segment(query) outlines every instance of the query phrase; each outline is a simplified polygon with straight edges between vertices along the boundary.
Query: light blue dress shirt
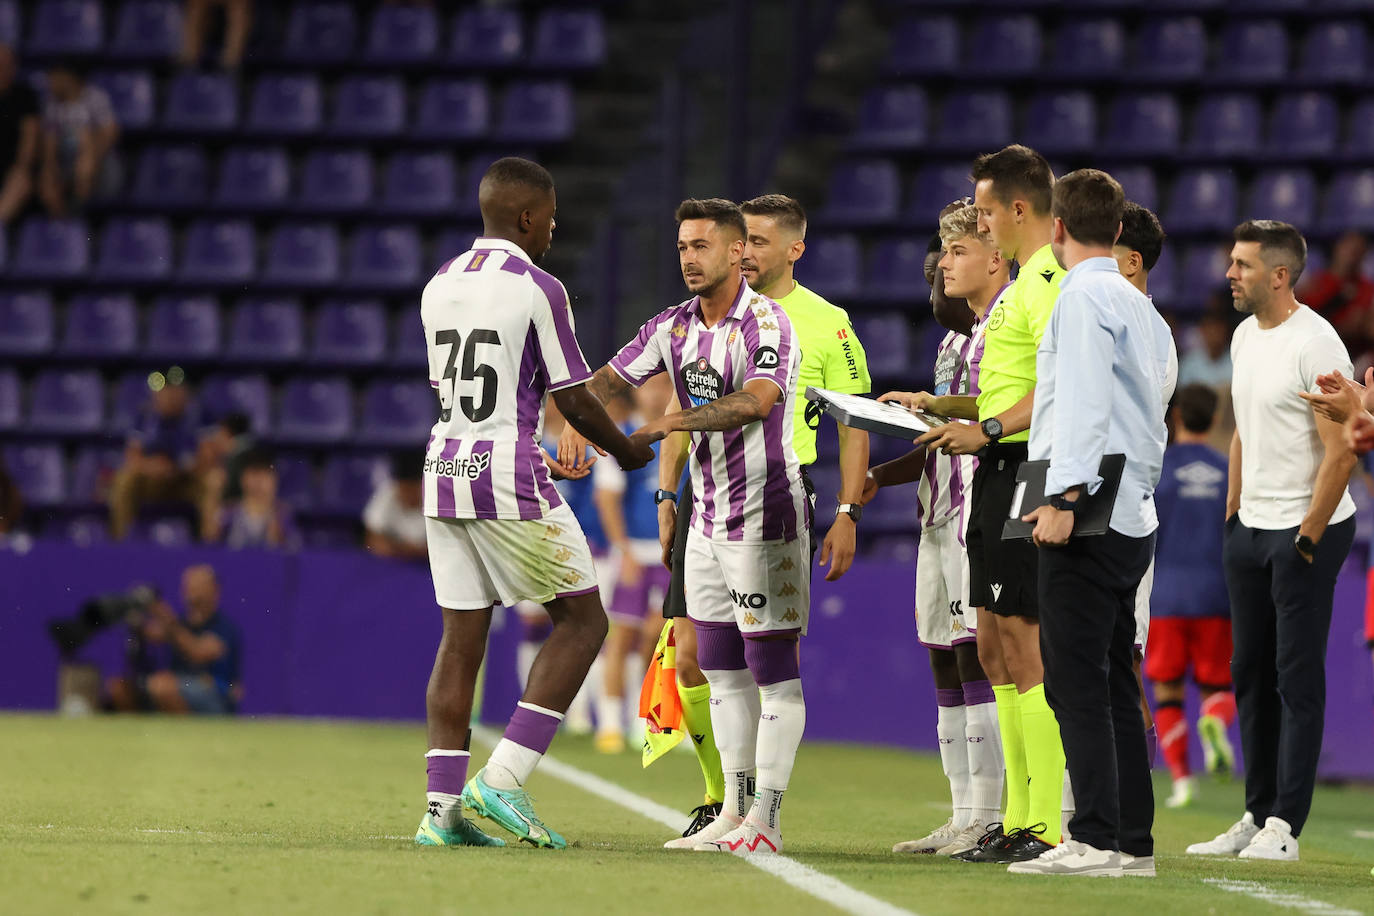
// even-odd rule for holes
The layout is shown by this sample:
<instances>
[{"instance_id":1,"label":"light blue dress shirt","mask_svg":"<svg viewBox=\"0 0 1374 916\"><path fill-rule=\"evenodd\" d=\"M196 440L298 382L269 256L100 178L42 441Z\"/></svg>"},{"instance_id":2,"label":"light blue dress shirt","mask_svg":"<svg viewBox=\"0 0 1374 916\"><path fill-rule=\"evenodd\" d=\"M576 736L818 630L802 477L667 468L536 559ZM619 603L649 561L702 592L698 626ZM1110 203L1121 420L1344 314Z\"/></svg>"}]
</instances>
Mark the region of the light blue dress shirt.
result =
<instances>
[{"instance_id":1,"label":"light blue dress shirt","mask_svg":"<svg viewBox=\"0 0 1374 916\"><path fill-rule=\"evenodd\" d=\"M1160 474L1167 435L1160 391L1165 382L1172 339L1167 325L1148 299L1126 280L1111 257L1095 257L1082 261L1067 272L1061 282L1061 292L1037 354L1037 379L1028 453L1030 460L1050 460L1045 495L1055 495L1082 484L1093 494L1103 482L1097 471L1104 454L1124 453L1127 461L1109 525L1112 530L1130 537L1145 537L1158 528L1153 496Z\"/></svg>"}]
</instances>

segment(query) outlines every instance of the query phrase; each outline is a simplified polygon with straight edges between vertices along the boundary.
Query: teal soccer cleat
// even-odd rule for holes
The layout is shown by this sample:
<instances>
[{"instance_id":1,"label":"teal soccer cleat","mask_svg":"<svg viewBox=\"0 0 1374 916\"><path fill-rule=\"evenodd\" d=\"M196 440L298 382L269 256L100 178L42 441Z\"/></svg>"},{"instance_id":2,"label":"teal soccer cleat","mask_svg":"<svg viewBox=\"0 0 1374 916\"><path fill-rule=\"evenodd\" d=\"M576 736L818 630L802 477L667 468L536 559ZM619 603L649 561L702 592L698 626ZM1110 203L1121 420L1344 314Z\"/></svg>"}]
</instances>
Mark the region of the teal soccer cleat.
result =
<instances>
[{"instance_id":1,"label":"teal soccer cleat","mask_svg":"<svg viewBox=\"0 0 1374 916\"><path fill-rule=\"evenodd\" d=\"M456 829L447 830L438 826L432 814L427 812L415 834L414 843L419 846L458 846L503 847L507 844L500 838L490 836L468 820L462 819Z\"/></svg>"},{"instance_id":2,"label":"teal soccer cleat","mask_svg":"<svg viewBox=\"0 0 1374 916\"><path fill-rule=\"evenodd\" d=\"M498 789L487 784L483 778L485 767L467 783L462 794L463 802L481 816L488 818L515 835L519 839L537 846L556 849L565 849L568 843L561 835L546 826L533 811L531 797L522 789Z\"/></svg>"},{"instance_id":3,"label":"teal soccer cleat","mask_svg":"<svg viewBox=\"0 0 1374 916\"><path fill-rule=\"evenodd\" d=\"M1207 771L1222 779L1230 779L1235 769L1235 753L1227 734L1226 725L1215 715L1202 715L1197 721L1197 728L1204 752L1205 767Z\"/></svg>"}]
</instances>

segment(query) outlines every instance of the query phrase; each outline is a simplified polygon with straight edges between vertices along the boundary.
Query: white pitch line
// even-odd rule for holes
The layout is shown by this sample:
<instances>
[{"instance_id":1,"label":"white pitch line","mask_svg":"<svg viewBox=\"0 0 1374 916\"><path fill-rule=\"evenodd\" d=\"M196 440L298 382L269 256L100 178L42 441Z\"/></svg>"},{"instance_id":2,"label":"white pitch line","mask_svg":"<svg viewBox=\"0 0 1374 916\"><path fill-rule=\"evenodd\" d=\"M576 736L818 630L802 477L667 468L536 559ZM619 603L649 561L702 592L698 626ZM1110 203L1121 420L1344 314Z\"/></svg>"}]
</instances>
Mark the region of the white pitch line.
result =
<instances>
[{"instance_id":1,"label":"white pitch line","mask_svg":"<svg viewBox=\"0 0 1374 916\"><path fill-rule=\"evenodd\" d=\"M795 888L856 916L919 916L913 912L872 896L784 855L766 854L739 854L738 858ZM545 755L540 762L538 771L550 774L582 790L611 802L675 831L680 829L682 817L680 812L629 791L614 783ZM485 727L473 728L474 737L493 745L500 735ZM710 855L710 853L664 852L665 857L696 855Z\"/></svg>"},{"instance_id":2,"label":"white pitch line","mask_svg":"<svg viewBox=\"0 0 1374 916\"><path fill-rule=\"evenodd\" d=\"M1364 916L1360 911L1336 906L1326 902L1304 897L1299 894L1279 891L1257 882L1218 878L1205 878L1202 882L1229 892L1239 893L1264 902L1319 916Z\"/></svg>"},{"instance_id":3,"label":"white pitch line","mask_svg":"<svg viewBox=\"0 0 1374 916\"><path fill-rule=\"evenodd\" d=\"M1374 830L1355 829L1351 831L1353 836L1360 839L1367 839L1374 840Z\"/></svg>"}]
</instances>

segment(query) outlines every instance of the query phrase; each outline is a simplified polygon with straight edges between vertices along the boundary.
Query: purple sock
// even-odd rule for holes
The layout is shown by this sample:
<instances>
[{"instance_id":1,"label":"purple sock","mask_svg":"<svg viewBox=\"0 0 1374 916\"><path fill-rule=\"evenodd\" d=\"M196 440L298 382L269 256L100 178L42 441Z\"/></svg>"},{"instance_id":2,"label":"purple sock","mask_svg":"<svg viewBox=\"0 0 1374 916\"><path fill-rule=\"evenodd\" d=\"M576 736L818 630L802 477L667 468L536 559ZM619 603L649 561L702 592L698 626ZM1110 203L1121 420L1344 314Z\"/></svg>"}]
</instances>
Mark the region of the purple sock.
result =
<instances>
[{"instance_id":1,"label":"purple sock","mask_svg":"<svg viewBox=\"0 0 1374 916\"><path fill-rule=\"evenodd\" d=\"M965 705L972 706L995 702L995 695L989 680L985 679L976 681L963 683L962 688Z\"/></svg>"},{"instance_id":2,"label":"purple sock","mask_svg":"<svg viewBox=\"0 0 1374 916\"><path fill-rule=\"evenodd\" d=\"M735 623L725 624L703 622L693 620L696 631L698 664L704 670L722 670L729 671L742 670L747 667L745 643Z\"/></svg>"},{"instance_id":3,"label":"purple sock","mask_svg":"<svg viewBox=\"0 0 1374 916\"><path fill-rule=\"evenodd\" d=\"M1158 738L1157 731L1153 723L1150 728L1145 732L1148 758L1151 769L1155 766L1157 757L1158 743Z\"/></svg>"},{"instance_id":4,"label":"purple sock","mask_svg":"<svg viewBox=\"0 0 1374 916\"><path fill-rule=\"evenodd\" d=\"M965 705L965 695L962 688L937 688L937 705L941 707L959 707Z\"/></svg>"},{"instance_id":5,"label":"purple sock","mask_svg":"<svg viewBox=\"0 0 1374 916\"><path fill-rule=\"evenodd\" d=\"M520 703L514 711L502 738L543 755L548 749L557 731L561 718L546 714L528 704Z\"/></svg>"},{"instance_id":6,"label":"purple sock","mask_svg":"<svg viewBox=\"0 0 1374 916\"><path fill-rule=\"evenodd\" d=\"M756 685L764 687L800 678L797 647L796 643L786 640L745 639L744 654L749 669L753 675Z\"/></svg>"},{"instance_id":7,"label":"purple sock","mask_svg":"<svg viewBox=\"0 0 1374 916\"><path fill-rule=\"evenodd\" d=\"M466 751L460 754L438 753L432 751L425 756L428 780L427 791L452 795L458 795L462 793L466 780L470 756Z\"/></svg>"}]
</instances>

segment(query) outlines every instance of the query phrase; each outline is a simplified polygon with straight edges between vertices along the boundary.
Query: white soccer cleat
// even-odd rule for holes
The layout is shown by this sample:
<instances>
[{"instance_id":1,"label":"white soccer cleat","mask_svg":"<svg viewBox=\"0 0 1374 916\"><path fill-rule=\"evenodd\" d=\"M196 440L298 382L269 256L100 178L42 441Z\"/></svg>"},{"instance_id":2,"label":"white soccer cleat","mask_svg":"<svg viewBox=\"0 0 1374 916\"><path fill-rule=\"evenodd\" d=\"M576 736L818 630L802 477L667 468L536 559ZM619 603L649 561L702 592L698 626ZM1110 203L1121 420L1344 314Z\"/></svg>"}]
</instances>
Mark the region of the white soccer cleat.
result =
<instances>
[{"instance_id":1,"label":"white soccer cleat","mask_svg":"<svg viewBox=\"0 0 1374 916\"><path fill-rule=\"evenodd\" d=\"M700 840L701 834L697 834L698 844L693 847L695 851L712 852L726 852L738 854L770 854L782 852L783 844L780 831L773 830L746 817L736 828L713 840Z\"/></svg>"},{"instance_id":2,"label":"white soccer cleat","mask_svg":"<svg viewBox=\"0 0 1374 916\"><path fill-rule=\"evenodd\" d=\"M1300 858L1298 841L1292 834L1290 825L1282 819L1272 816L1267 818L1264 827L1257 832L1246 847L1239 852L1239 858L1278 861L1296 861Z\"/></svg>"},{"instance_id":3,"label":"white soccer cleat","mask_svg":"<svg viewBox=\"0 0 1374 916\"><path fill-rule=\"evenodd\" d=\"M736 829L742 824L744 819L736 815L722 813L716 816L712 822L698 831L687 836L680 836L663 844L665 849L691 850L701 843L715 840Z\"/></svg>"},{"instance_id":4,"label":"white soccer cleat","mask_svg":"<svg viewBox=\"0 0 1374 916\"><path fill-rule=\"evenodd\" d=\"M1153 856L1135 856L1125 853L1120 853L1123 876L1130 877L1156 877L1155 861Z\"/></svg>"},{"instance_id":5,"label":"white soccer cleat","mask_svg":"<svg viewBox=\"0 0 1374 916\"><path fill-rule=\"evenodd\" d=\"M1169 808L1179 808L1191 805L1196 795L1196 783L1193 777L1187 776L1173 781L1171 794L1165 801L1165 806Z\"/></svg>"},{"instance_id":6,"label":"white soccer cleat","mask_svg":"<svg viewBox=\"0 0 1374 916\"><path fill-rule=\"evenodd\" d=\"M937 850L935 854L939 856L952 856L976 848L981 837L986 833L987 827L980 820L974 820L969 826L960 831L951 842Z\"/></svg>"},{"instance_id":7,"label":"white soccer cleat","mask_svg":"<svg viewBox=\"0 0 1374 916\"><path fill-rule=\"evenodd\" d=\"M1008 866L1008 872L1014 874L1101 877L1121 877L1123 873L1121 853L1110 850L1101 850L1078 841L1068 840L1034 858L1026 861L1013 863Z\"/></svg>"},{"instance_id":8,"label":"white soccer cleat","mask_svg":"<svg viewBox=\"0 0 1374 916\"><path fill-rule=\"evenodd\" d=\"M1246 848L1260 830L1255 824L1253 815L1247 811L1240 820L1231 826L1228 830L1209 841L1193 844L1187 847L1186 853L1196 855L1236 855Z\"/></svg>"},{"instance_id":9,"label":"white soccer cleat","mask_svg":"<svg viewBox=\"0 0 1374 916\"><path fill-rule=\"evenodd\" d=\"M942 825L927 835L919 839L899 843L893 846L893 853L924 854L932 854L953 842L961 833L960 829L955 827L952 817Z\"/></svg>"}]
</instances>

